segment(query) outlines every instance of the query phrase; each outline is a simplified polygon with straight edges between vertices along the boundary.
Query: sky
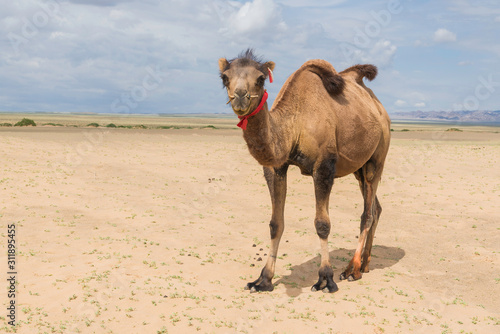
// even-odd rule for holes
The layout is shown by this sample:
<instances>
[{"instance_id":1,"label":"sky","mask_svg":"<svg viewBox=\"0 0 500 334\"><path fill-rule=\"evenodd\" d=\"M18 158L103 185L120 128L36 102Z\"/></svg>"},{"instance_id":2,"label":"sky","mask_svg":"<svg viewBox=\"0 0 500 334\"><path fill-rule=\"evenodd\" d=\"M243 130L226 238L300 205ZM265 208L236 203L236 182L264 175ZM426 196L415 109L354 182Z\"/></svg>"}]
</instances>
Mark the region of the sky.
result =
<instances>
[{"instance_id":1,"label":"sky","mask_svg":"<svg viewBox=\"0 0 500 334\"><path fill-rule=\"evenodd\" d=\"M397 0L378 1L262 0L243 1L209 0L32 0L14 1L0 0L0 111L90 112L105 113L232 113L219 77L218 62L219 57L234 58L242 51L250 47L265 59L275 61L274 83L266 83L271 104L286 79L307 60L318 58L327 60L339 71L355 64L371 63L379 68L379 76L369 84L389 113L403 111L500 110L500 6L497 0L472 1L462 0L435 1Z\"/></svg>"}]
</instances>

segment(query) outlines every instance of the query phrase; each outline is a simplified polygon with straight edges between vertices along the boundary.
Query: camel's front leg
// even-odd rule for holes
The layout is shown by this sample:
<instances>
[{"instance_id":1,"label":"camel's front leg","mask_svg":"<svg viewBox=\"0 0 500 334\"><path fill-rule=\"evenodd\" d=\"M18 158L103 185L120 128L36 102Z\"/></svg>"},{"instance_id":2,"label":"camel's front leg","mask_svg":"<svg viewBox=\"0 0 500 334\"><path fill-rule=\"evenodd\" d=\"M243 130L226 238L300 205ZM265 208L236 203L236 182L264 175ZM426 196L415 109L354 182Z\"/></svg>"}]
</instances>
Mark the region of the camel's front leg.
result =
<instances>
[{"instance_id":1,"label":"camel's front leg","mask_svg":"<svg viewBox=\"0 0 500 334\"><path fill-rule=\"evenodd\" d=\"M333 269L330 263L328 245L328 237L330 232L329 205L329 199L335 175L335 159L328 159L321 162L317 168L313 173L313 177L315 190L316 204L316 210L315 225L317 233L320 239L321 251L321 263L319 271L319 279L317 283L312 286L312 291L316 291L320 290L331 293L335 292L339 289L333 279Z\"/></svg>"},{"instance_id":2,"label":"camel's front leg","mask_svg":"<svg viewBox=\"0 0 500 334\"><path fill-rule=\"evenodd\" d=\"M251 292L262 291L272 291L274 288L272 281L275 270L275 265L279 244L284 228L284 210L286 195L286 187L287 189L286 178L288 165L285 165L279 168L270 168L264 167L264 173L270 192L272 203L272 217L270 223L271 247L266 265L262 270L260 277L256 280L247 284L246 289L250 289Z\"/></svg>"}]
</instances>

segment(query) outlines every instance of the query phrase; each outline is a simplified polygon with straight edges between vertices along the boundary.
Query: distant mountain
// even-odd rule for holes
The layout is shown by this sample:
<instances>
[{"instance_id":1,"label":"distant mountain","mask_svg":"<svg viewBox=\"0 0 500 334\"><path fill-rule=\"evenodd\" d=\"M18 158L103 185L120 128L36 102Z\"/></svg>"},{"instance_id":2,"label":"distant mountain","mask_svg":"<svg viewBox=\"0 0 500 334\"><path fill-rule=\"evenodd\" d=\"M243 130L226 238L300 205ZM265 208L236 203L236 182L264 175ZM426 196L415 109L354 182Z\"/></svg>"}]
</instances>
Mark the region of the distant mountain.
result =
<instances>
[{"instance_id":1,"label":"distant mountain","mask_svg":"<svg viewBox=\"0 0 500 334\"><path fill-rule=\"evenodd\" d=\"M492 111L487 111L480 110L476 111L428 111L396 112L390 113L391 120L424 121L434 121L460 123L496 123L500 124L500 110Z\"/></svg>"}]
</instances>

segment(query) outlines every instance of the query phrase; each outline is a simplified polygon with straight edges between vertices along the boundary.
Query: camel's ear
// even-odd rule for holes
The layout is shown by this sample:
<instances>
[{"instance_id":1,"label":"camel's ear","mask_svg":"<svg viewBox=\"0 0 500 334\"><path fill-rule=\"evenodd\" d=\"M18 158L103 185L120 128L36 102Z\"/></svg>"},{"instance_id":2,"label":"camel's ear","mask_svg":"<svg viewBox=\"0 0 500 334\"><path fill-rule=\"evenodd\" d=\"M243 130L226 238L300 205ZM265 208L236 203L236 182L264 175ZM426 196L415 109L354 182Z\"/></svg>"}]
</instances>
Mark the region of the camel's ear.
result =
<instances>
[{"instance_id":1,"label":"camel's ear","mask_svg":"<svg viewBox=\"0 0 500 334\"><path fill-rule=\"evenodd\" d=\"M275 64L274 62L270 61L269 61L265 63L264 66L272 71L274 70Z\"/></svg>"},{"instance_id":2,"label":"camel's ear","mask_svg":"<svg viewBox=\"0 0 500 334\"><path fill-rule=\"evenodd\" d=\"M221 73L224 72L229 65L229 63L226 58L220 58L218 62L220 71Z\"/></svg>"}]
</instances>

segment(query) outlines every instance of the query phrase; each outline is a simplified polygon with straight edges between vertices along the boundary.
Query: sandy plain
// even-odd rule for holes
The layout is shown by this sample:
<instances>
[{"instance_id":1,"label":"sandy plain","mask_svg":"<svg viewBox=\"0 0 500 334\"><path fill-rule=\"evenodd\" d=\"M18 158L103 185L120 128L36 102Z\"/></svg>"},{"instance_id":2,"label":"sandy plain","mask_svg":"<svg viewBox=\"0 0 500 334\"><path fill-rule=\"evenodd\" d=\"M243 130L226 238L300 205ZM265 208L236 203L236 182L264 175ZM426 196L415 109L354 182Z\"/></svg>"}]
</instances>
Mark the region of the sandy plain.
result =
<instances>
[{"instance_id":1,"label":"sandy plain","mask_svg":"<svg viewBox=\"0 0 500 334\"><path fill-rule=\"evenodd\" d=\"M392 142L382 182L378 191L383 210L374 243L371 271L354 283L337 279L356 247L362 198L353 175L336 180L330 202L331 219L330 254L339 291L333 294L309 291L317 279L319 241L314 229L314 198L311 178L301 175L296 167L289 170L285 231L280 248L273 292L252 294L242 288L257 277L265 261L269 243L270 199L260 166L250 156L234 119L140 118L86 115L80 119L41 115L37 122L57 121L69 126L0 127L0 268L6 286L8 225L16 223L16 327L9 326L7 288L1 292L0 332L35 333L395 333L500 333L500 196L500 137L499 128L395 124ZM180 129L125 129L80 127L97 118L99 124L177 125ZM0 123L11 121L3 114ZM463 132L445 130L457 127Z\"/></svg>"}]
</instances>

